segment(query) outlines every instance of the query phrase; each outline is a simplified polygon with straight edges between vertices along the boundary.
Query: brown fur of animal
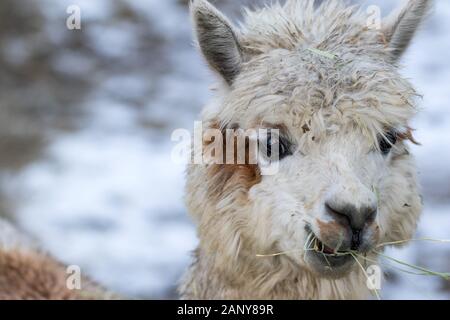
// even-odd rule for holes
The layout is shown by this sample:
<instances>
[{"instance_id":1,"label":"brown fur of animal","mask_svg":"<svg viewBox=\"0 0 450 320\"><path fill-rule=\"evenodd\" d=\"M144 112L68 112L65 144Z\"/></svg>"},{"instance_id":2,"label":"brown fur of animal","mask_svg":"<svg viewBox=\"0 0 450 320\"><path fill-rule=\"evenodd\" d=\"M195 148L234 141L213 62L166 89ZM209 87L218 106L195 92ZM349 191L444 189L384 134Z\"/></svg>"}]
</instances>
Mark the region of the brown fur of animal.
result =
<instances>
[{"instance_id":1,"label":"brown fur of animal","mask_svg":"<svg viewBox=\"0 0 450 320\"><path fill-rule=\"evenodd\" d=\"M290 154L279 162L279 172L272 176L262 176L257 165L192 164L188 166L186 193L187 207L197 226L200 243L194 254L193 262L182 281L179 291L184 299L364 299L370 296L363 273L353 260L327 267L314 252L305 249L308 237L314 235L324 247L337 250L342 246L347 250L354 247L375 261L378 255L372 251L376 244L412 238L422 208L414 161L407 144L412 138L409 122L417 111L417 95L411 84L400 75L398 62L431 5L429 0L411 0L398 12L385 19L380 30L367 27L365 13L357 8L347 6L345 1L324 1L320 6L313 0L289 0L283 5L276 3L255 11L246 10L244 22L238 28L206 0L194 0L191 4L191 12L199 47L206 61L219 77L215 99L205 107L202 116L204 128L282 128L281 134L289 142ZM285 252L281 255L262 257L256 255ZM391 144L389 137L393 131L396 138Z\"/></svg>"},{"instance_id":2,"label":"brown fur of animal","mask_svg":"<svg viewBox=\"0 0 450 320\"><path fill-rule=\"evenodd\" d=\"M108 293L103 289L86 278L82 278L81 284L82 290L73 289L69 289L67 285L68 274L66 267L48 254L42 251L35 246L32 241L23 235L10 224L4 221L0 220L0 300L77 300L110 299L114 298L113 294Z\"/></svg>"}]
</instances>

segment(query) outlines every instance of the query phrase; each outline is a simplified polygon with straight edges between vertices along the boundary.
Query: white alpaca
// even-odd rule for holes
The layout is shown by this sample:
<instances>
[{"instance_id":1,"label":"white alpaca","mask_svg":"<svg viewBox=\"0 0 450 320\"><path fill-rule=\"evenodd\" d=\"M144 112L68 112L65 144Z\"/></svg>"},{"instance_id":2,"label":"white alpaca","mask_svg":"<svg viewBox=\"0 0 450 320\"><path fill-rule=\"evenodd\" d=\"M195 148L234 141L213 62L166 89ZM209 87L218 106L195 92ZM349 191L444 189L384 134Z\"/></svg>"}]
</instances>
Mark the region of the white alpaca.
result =
<instances>
[{"instance_id":1,"label":"white alpaca","mask_svg":"<svg viewBox=\"0 0 450 320\"><path fill-rule=\"evenodd\" d=\"M189 299L330 299L367 298L369 294L364 275L352 255L338 253L357 253L361 264L378 258L374 248L381 243L412 238L422 208L413 157L409 153L406 140L414 141L408 124L416 112L416 93L409 82L398 73L398 62L431 5L429 0L410 0L403 9L384 20L380 30L368 27L366 12L345 5L344 0L324 1L320 6L313 0L288 0L285 5L275 4L256 11L246 11L244 22L239 29L205 0L194 0L191 4L191 12L200 49L209 65L222 79L216 98L203 112L203 126L222 130L230 128L276 128L280 130L280 150L279 171L276 175L262 176L258 165L218 164L190 165L187 176L187 206L197 225L200 244L195 253L195 258L180 287L181 297ZM285 252L281 255L264 257L256 255ZM316 250L307 250L313 241Z\"/></svg>"}]
</instances>

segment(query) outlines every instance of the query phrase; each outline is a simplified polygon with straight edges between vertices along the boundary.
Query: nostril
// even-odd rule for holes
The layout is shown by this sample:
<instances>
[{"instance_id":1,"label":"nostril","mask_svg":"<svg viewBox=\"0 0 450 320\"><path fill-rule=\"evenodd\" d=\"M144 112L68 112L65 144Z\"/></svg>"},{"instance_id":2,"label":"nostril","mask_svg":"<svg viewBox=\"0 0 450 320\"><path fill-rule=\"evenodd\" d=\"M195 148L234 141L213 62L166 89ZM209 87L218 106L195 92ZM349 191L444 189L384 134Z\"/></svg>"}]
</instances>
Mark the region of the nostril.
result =
<instances>
[{"instance_id":1,"label":"nostril","mask_svg":"<svg viewBox=\"0 0 450 320\"><path fill-rule=\"evenodd\" d=\"M377 214L377 206L364 206L357 208L356 206L349 204L336 205L335 203L325 202L325 208L327 213L336 220L344 223L349 224L352 229L363 229L366 224L370 224L374 222L376 218Z\"/></svg>"},{"instance_id":2,"label":"nostril","mask_svg":"<svg viewBox=\"0 0 450 320\"><path fill-rule=\"evenodd\" d=\"M333 216L346 217L348 216L345 213L341 212L340 211L340 210L335 208L331 205L329 203L325 203L325 206L328 213Z\"/></svg>"},{"instance_id":3,"label":"nostril","mask_svg":"<svg viewBox=\"0 0 450 320\"><path fill-rule=\"evenodd\" d=\"M377 215L377 206L373 205L369 205L356 207L356 206L348 203L330 202L328 201L324 204L326 213L345 229L347 248L357 251L361 248L364 242L364 233L367 228L374 223Z\"/></svg>"},{"instance_id":4,"label":"nostril","mask_svg":"<svg viewBox=\"0 0 450 320\"><path fill-rule=\"evenodd\" d=\"M329 203L325 203L325 208L327 213L333 218L337 221L344 225L349 226L351 226L351 218L345 210L342 210L337 208Z\"/></svg>"},{"instance_id":5,"label":"nostril","mask_svg":"<svg viewBox=\"0 0 450 320\"><path fill-rule=\"evenodd\" d=\"M357 229L352 229L352 235L351 246L351 250L358 250L361 244L361 234L362 236L361 230Z\"/></svg>"}]
</instances>

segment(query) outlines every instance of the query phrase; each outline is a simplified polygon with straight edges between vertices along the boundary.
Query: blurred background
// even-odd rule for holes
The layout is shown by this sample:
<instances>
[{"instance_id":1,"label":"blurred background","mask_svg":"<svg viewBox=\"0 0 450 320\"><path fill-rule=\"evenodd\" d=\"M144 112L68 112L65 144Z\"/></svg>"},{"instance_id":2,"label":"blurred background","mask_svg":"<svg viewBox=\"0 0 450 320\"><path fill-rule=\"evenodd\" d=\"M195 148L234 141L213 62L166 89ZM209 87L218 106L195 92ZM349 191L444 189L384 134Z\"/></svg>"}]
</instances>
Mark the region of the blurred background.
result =
<instances>
[{"instance_id":1,"label":"blurred background","mask_svg":"<svg viewBox=\"0 0 450 320\"><path fill-rule=\"evenodd\" d=\"M22 229L35 237L44 247L65 263L80 265L85 273L108 288L132 298L177 298L175 287L197 242L194 228L187 216L183 202L184 168L172 163L170 133L177 128L191 129L202 106L211 95L207 88L214 80L193 45L187 4L189 0L1 0L0 8L0 216L14 220ZM436 0L436 9L404 59L404 73L424 96L422 113L414 123L416 138L423 145L412 147L418 159L424 194L425 210L416 237L450 238L450 65L448 57L450 50L450 1ZM382 296L387 299L450 299L450 282L430 277L409 275L388 268ZM419 242L400 250L389 250L389 254L415 264L441 271L450 271L450 245ZM218 0L213 2L230 16L239 19L242 4L263 5L267 0ZM68 5L78 5L81 10L81 30L67 30ZM355 1L365 6L380 5L384 15L401 2L391 0Z\"/></svg>"}]
</instances>

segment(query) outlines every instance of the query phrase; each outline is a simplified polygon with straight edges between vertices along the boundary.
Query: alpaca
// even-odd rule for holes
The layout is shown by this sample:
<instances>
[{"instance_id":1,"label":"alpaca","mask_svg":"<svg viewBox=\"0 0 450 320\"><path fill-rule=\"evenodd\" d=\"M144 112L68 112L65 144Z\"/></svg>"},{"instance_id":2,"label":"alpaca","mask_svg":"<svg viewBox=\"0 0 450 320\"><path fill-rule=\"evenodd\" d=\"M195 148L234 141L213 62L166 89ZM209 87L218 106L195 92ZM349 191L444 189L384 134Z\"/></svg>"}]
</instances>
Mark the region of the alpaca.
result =
<instances>
[{"instance_id":1,"label":"alpaca","mask_svg":"<svg viewBox=\"0 0 450 320\"><path fill-rule=\"evenodd\" d=\"M68 300L117 299L117 297L106 291L86 278L82 279L82 286L81 290L73 290L68 288L67 283L68 276L66 266L56 260L36 246L33 241L19 231L9 223L0 219L0 300Z\"/></svg>"},{"instance_id":2,"label":"alpaca","mask_svg":"<svg viewBox=\"0 0 450 320\"><path fill-rule=\"evenodd\" d=\"M371 297L363 269L367 261L377 261L376 245L412 238L422 209L414 159L409 151L408 140L415 143L409 123L417 111L417 94L410 83L399 74L399 61L431 6L431 0L409 0L405 6L382 21L380 29L367 26L365 12L340 0L317 2L313 0L288 0L283 4L276 3L254 11L246 9L244 22L238 28L206 0L192 0L190 9L199 48L209 66L219 76L215 100L205 108L202 114L203 127L224 130L232 128L279 129L278 147L278 173L262 176L259 164L222 164L218 163L190 164L187 169L186 200L188 209L196 224L200 243L194 253L193 262L182 280L179 291L183 299L363 299ZM206 147L211 141L205 138L203 142ZM312 238L316 249L310 250ZM359 255L340 254L351 251Z\"/></svg>"}]
</instances>

